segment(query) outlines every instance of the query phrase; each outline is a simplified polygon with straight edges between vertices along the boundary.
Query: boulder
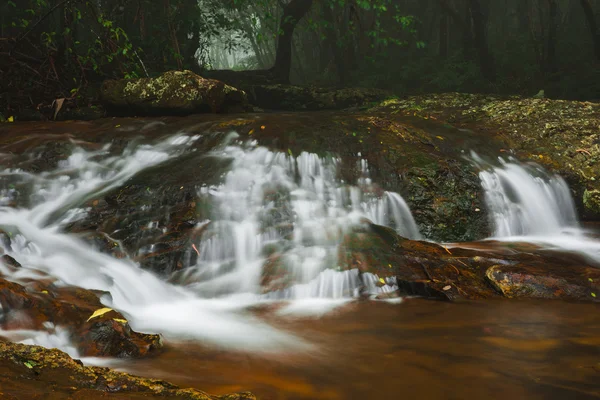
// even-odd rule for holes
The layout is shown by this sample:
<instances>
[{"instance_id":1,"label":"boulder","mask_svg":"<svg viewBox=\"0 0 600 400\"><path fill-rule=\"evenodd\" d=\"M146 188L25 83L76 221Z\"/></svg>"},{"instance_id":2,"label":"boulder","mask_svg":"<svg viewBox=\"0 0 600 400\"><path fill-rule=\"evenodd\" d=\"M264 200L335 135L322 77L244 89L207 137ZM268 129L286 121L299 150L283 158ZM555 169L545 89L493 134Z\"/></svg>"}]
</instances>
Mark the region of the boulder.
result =
<instances>
[{"instance_id":1,"label":"boulder","mask_svg":"<svg viewBox=\"0 0 600 400\"><path fill-rule=\"evenodd\" d=\"M246 106L246 95L243 91L230 86L218 80L206 79L190 71L169 71L155 78L108 80L103 83L101 90L101 99L110 113L120 115L185 115L210 112L215 113L235 111L243 111Z\"/></svg>"},{"instance_id":2,"label":"boulder","mask_svg":"<svg viewBox=\"0 0 600 400\"><path fill-rule=\"evenodd\" d=\"M392 229L372 224L356 229L345 238L341 251L346 268L358 268L361 272L374 274L381 278L396 278L399 294L446 300L499 298L530 298L565 299L583 301L600 301L600 269L586 264L585 259L575 254L540 249L533 245L489 242L481 242L473 249L453 246L449 248L433 243L402 238Z\"/></svg>"},{"instance_id":3,"label":"boulder","mask_svg":"<svg viewBox=\"0 0 600 400\"><path fill-rule=\"evenodd\" d=\"M0 278L0 329L5 330L25 329L38 330L47 330L47 323L69 329L71 340L81 356L102 357L141 357L156 351L162 347L160 335L143 334L132 331L126 319L121 314L102 305L98 297L101 293L78 288L57 288L49 282L39 281L31 282L28 287Z\"/></svg>"}]
</instances>

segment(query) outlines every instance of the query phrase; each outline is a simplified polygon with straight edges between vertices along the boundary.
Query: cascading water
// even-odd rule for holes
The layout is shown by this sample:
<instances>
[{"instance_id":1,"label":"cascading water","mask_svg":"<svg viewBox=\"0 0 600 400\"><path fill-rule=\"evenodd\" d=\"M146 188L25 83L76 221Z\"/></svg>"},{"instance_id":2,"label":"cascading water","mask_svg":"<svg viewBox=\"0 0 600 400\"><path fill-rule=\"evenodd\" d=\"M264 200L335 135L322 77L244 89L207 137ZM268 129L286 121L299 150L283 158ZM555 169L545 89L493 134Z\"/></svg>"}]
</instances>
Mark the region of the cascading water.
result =
<instances>
[{"instance_id":1,"label":"cascading water","mask_svg":"<svg viewBox=\"0 0 600 400\"><path fill-rule=\"evenodd\" d=\"M274 152L252 143L243 146L228 146L215 156L233 159L232 166L220 186L200 188L199 196L208 196L217 207L198 247L199 257L196 265L178 273L174 279L184 282L202 296L212 296L240 292L258 293L265 288L263 270L265 263L275 264L282 275L281 279L289 284L277 291L277 280L270 283L276 288L260 297L268 299L308 299L323 298L336 299L351 298L362 285L357 271L338 271L338 247L344 235L364 217L378 224L393 226L403 237L420 238L418 229L407 205L399 194L391 192L376 193L380 190L369 180L366 162L362 161L362 174L357 186L348 185L336 177L342 160L334 157L321 158L314 154L304 152L295 157L282 152Z\"/></svg>"},{"instance_id":2,"label":"cascading water","mask_svg":"<svg viewBox=\"0 0 600 400\"><path fill-rule=\"evenodd\" d=\"M581 252L596 263L600 263L600 245L597 240L591 239L579 225L574 203L568 185L560 176L549 173L538 165L524 164L514 160L507 161L500 158L500 164L495 166L485 163L478 155L472 154L473 160L482 168L479 175L485 194L486 203L494 228L494 239L510 241L525 241L538 244L547 248Z\"/></svg>"},{"instance_id":3,"label":"cascading water","mask_svg":"<svg viewBox=\"0 0 600 400\"><path fill-rule=\"evenodd\" d=\"M494 222L495 230L494 235L499 237L544 234L549 235L559 233L565 229L578 227L577 217L573 200L568 185L560 176L549 174L539 166L527 165L501 160L501 165L490 170L484 170L480 172L480 177L485 193L486 202Z\"/></svg>"},{"instance_id":4,"label":"cascading water","mask_svg":"<svg viewBox=\"0 0 600 400\"><path fill-rule=\"evenodd\" d=\"M0 172L0 227L13 236L8 252L24 266L17 270L0 265L2 275L16 281L51 277L59 284L108 291L102 302L122 312L136 331L163 333L167 338L203 340L218 345L247 350L277 351L283 348L307 346L303 341L269 326L254 317L239 311L249 305L274 299L349 299L360 286L358 271L337 271L337 248L345 232L365 218L393 227L405 236L417 238L419 233L407 205L398 194L380 191L368 178L368 169L363 161L363 174L357 186L350 186L335 177L341 161L335 157L323 158L307 153L294 157L251 144L225 147L209 156L232 159L232 165L220 185L199 188L200 198L209 197L215 211L210 220L198 224L209 224L198 246L200 255L195 265L167 283L127 259L118 259L99 252L74 236L62 233L61 228L68 222L85 217L86 211L80 205L121 185L140 171L182 155L197 138L180 134L156 144L126 148L120 155L111 155L108 146L96 151L77 149L53 171L35 174L12 168ZM293 284L262 294L262 270L266 262L279 262L288 272ZM29 340L53 343L63 336L29 335ZM365 287L375 292L389 290L388 285L378 288L367 275Z\"/></svg>"}]
</instances>

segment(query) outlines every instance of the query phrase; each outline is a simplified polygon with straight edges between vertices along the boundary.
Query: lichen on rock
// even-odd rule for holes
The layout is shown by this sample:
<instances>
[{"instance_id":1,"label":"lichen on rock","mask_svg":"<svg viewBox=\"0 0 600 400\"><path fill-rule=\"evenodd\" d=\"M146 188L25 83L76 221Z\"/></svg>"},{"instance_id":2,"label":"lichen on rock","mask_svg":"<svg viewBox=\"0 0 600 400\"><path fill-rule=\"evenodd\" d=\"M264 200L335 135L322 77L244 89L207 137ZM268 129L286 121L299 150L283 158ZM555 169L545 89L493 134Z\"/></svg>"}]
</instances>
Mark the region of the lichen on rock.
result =
<instances>
[{"instance_id":1,"label":"lichen on rock","mask_svg":"<svg viewBox=\"0 0 600 400\"><path fill-rule=\"evenodd\" d=\"M245 92L227 85L221 81L210 79L206 79L190 71L169 71L155 78L126 79L105 81L101 89L101 97L108 110L115 114L159 115L168 114L183 115L197 113L210 112L214 113L232 111L242 111L246 106L247 100Z\"/></svg>"}]
</instances>

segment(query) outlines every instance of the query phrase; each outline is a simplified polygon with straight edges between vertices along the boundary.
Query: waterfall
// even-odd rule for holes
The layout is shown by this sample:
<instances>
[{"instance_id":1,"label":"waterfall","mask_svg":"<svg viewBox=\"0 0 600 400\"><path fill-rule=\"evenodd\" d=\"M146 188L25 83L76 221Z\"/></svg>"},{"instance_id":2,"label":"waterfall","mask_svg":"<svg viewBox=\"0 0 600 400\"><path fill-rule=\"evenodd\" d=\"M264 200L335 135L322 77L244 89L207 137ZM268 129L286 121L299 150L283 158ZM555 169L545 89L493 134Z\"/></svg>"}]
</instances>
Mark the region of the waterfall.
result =
<instances>
[{"instance_id":1,"label":"waterfall","mask_svg":"<svg viewBox=\"0 0 600 400\"><path fill-rule=\"evenodd\" d=\"M341 271L337 264L337 249L345 233L364 218L393 227L402 235L415 238L420 235L405 201L396 193L384 192L363 176L355 186L338 179L341 160L335 156L321 157L311 153L302 153L295 157L287 153L271 151L254 143L223 146L206 156L231 160L231 166L217 185L198 187L198 197L209 200L213 210L210 221L198 222L209 225L197 244L200 256L194 265L184 271L185 276L175 277L168 283L128 259L120 259L100 252L74 235L62 231L67 223L86 216L88 209L81 207L85 202L119 187L139 172L187 153L199 137L178 134L152 145L133 144L115 154L108 145L94 152L78 148L53 171L30 173L14 167L0 170L0 228L12 236L11 245L4 250L24 266L14 270L0 264L0 271L5 278L19 282L48 277L58 285L69 285L108 292L100 301L124 314L134 330L151 333L157 332L172 340L197 340L220 346L255 351L278 351L284 348L306 348L307 344L302 340L272 327L242 310L260 302L285 299L293 300L288 311L303 301L319 302L323 311L355 296L361 284L357 271ZM275 286L265 294L262 288L264 267L268 263L278 263L289 272L290 285ZM42 344L60 342L64 339L54 331L50 336L25 333L27 340Z\"/></svg>"},{"instance_id":2,"label":"waterfall","mask_svg":"<svg viewBox=\"0 0 600 400\"><path fill-rule=\"evenodd\" d=\"M363 173L356 185L349 185L338 178L341 160L335 156L321 157L313 153L303 152L296 157L283 152L276 152L249 142L245 145L228 146L214 156L232 159L232 167L220 185L200 188L199 196L208 198L216 206L210 223L198 245L199 257L195 265L176 275L175 279L184 282L202 297L245 292L260 292L265 263L275 264L287 283L283 288L272 290L262 296L268 299L352 298L363 284L356 271L340 271L338 264L338 248L345 234L363 218L392 227L401 235L411 238L420 238L419 232L408 206L399 194L381 191L368 177L366 160L360 160Z\"/></svg>"},{"instance_id":3,"label":"waterfall","mask_svg":"<svg viewBox=\"0 0 600 400\"><path fill-rule=\"evenodd\" d=\"M600 266L600 243L580 227L570 189L562 177L550 173L538 165L521 163L513 159L508 161L500 158L500 165L490 165L473 153L471 158L482 169L479 174L489 215L494 227L493 239L508 241L522 241L537 244L545 248L579 253L587 257L590 263Z\"/></svg>"},{"instance_id":4,"label":"waterfall","mask_svg":"<svg viewBox=\"0 0 600 400\"><path fill-rule=\"evenodd\" d=\"M485 194L486 203L494 225L494 236L499 237L544 235L554 235L571 228L578 228L578 223L574 203L568 186L562 177L549 173L539 166L522 164L515 161L508 162L501 159L501 165L482 170L479 174Z\"/></svg>"}]
</instances>

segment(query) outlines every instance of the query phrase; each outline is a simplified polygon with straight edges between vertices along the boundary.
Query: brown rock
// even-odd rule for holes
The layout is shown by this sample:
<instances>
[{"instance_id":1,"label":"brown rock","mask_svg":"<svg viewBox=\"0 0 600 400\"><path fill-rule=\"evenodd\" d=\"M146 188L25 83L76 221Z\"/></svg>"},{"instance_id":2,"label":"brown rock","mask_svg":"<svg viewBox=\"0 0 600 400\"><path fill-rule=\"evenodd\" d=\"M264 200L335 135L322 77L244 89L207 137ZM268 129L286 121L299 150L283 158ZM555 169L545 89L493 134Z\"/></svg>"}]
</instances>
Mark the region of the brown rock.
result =
<instances>
[{"instance_id":1,"label":"brown rock","mask_svg":"<svg viewBox=\"0 0 600 400\"><path fill-rule=\"evenodd\" d=\"M2 312L0 328L7 330L22 329L45 330L44 323L49 322L55 325L67 327L71 333L71 339L82 356L141 357L162 348L160 336L139 333L132 331L126 319L119 313L112 310L96 317L90 318L96 310L104 308L95 292L78 288L64 288L56 289L52 285L44 286L38 281L32 285L33 291L19 284L0 278L0 304Z\"/></svg>"},{"instance_id":2,"label":"brown rock","mask_svg":"<svg viewBox=\"0 0 600 400\"><path fill-rule=\"evenodd\" d=\"M600 269L591 267L579 266L564 267L550 264L539 266L517 265L510 266L504 265L496 265L489 268L486 272L486 276L493 286L506 297L510 298L525 297L532 297L537 298L591 300L600 299Z\"/></svg>"}]
</instances>

